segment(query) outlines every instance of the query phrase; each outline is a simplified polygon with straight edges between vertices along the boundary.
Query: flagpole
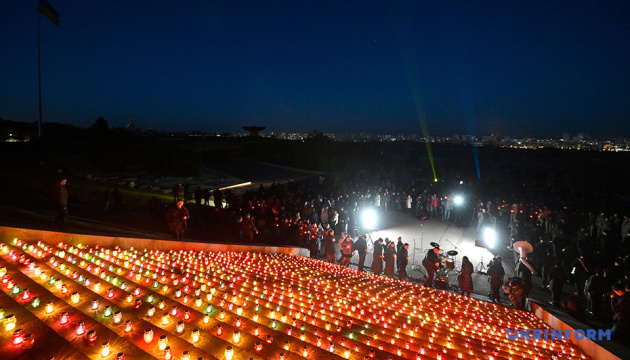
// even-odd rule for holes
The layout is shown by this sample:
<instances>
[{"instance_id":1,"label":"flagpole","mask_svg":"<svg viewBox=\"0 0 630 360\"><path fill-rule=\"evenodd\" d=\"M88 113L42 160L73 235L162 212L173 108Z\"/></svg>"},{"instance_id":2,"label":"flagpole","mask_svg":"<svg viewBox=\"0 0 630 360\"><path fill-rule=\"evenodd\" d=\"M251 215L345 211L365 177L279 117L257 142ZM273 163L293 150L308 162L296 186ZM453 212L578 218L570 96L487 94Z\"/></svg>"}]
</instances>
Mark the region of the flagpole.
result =
<instances>
[{"instance_id":1,"label":"flagpole","mask_svg":"<svg viewBox=\"0 0 630 360\"><path fill-rule=\"evenodd\" d=\"M39 109L38 132L38 137L41 138L42 136L42 106L41 83L41 67L40 44L40 15L38 12L37 17L37 37L38 71L38 95Z\"/></svg>"}]
</instances>

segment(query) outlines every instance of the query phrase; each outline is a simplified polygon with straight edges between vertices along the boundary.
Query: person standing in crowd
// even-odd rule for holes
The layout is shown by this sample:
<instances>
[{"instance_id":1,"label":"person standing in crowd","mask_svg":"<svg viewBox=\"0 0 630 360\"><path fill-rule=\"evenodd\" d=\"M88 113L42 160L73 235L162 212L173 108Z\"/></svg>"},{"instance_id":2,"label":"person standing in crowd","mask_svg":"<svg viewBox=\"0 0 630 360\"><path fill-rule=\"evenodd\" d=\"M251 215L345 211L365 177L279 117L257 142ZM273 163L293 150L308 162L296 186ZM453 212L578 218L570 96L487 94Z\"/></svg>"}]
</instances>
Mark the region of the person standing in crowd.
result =
<instances>
[{"instance_id":1,"label":"person standing in crowd","mask_svg":"<svg viewBox=\"0 0 630 360\"><path fill-rule=\"evenodd\" d=\"M576 291L576 295L581 297L585 297L585 288L586 282L590 276L589 271L589 267L586 259L584 255L580 255L573 263L572 276L573 274Z\"/></svg>"},{"instance_id":2,"label":"person standing in crowd","mask_svg":"<svg viewBox=\"0 0 630 360\"><path fill-rule=\"evenodd\" d=\"M462 261L460 272L458 276L458 281L460 289L463 295L470 296L473 291L473 282L472 275L474 271L474 266L469 260L467 256L463 256Z\"/></svg>"},{"instance_id":3,"label":"person standing in crowd","mask_svg":"<svg viewBox=\"0 0 630 360\"><path fill-rule=\"evenodd\" d=\"M431 220L437 217L439 202L437 195L438 194L433 194L430 200L429 207Z\"/></svg>"},{"instance_id":4,"label":"person standing in crowd","mask_svg":"<svg viewBox=\"0 0 630 360\"><path fill-rule=\"evenodd\" d=\"M243 236L243 240L248 242L249 243L253 243L254 237L254 235L258 234L258 231L254 223L250 213L246 213L242 223L241 224L242 229L241 229Z\"/></svg>"},{"instance_id":5,"label":"person standing in crowd","mask_svg":"<svg viewBox=\"0 0 630 360\"><path fill-rule=\"evenodd\" d=\"M489 275L489 279L491 287L491 292L489 296L493 302L499 303L501 302L500 295L499 291L503 282L503 278L505 274L505 271L502 265L501 257L495 257L488 266L487 274Z\"/></svg>"},{"instance_id":6,"label":"person standing in crowd","mask_svg":"<svg viewBox=\"0 0 630 360\"><path fill-rule=\"evenodd\" d=\"M604 293L610 288L604 276L604 268L597 268L595 275L591 276L587 282L586 293L587 291L587 300L588 312L593 316L597 317L601 315L601 310Z\"/></svg>"},{"instance_id":7,"label":"person standing in crowd","mask_svg":"<svg viewBox=\"0 0 630 360\"><path fill-rule=\"evenodd\" d=\"M453 201L451 196L445 198L444 208L444 212L443 221L450 221L452 206L453 208Z\"/></svg>"},{"instance_id":8,"label":"person standing in crowd","mask_svg":"<svg viewBox=\"0 0 630 360\"><path fill-rule=\"evenodd\" d=\"M360 271L364 271L364 264L365 260L368 250L366 238L366 235L363 235L358 238L356 242L354 242L354 250L356 250L358 254L359 258L358 263L358 270Z\"/></svg>"},{"instance_id":9,"label":"person standing in crowd","mask_svg":"<svg viewBox=\"0 0 630 360\"><path fill-rule=\"evenodd\" d=\"M184 205L184 200L180 200L176 202L176 206L170 210L167 214L167 219L170 231L172 232L177 239L183 239L184 232L187 230L187 221L190 216L188 209Z\"/></svg>"},{"instance_id":10,"label":"person standing in crowd","mask_svg":"<svg viewBox=\"0 0 630 360\"><path fill-rule=\"evenodd\" d=\"M194 197L196 205L199 206L201 205L201 201L203 196L203 191L201 187L199 185L194 191Z\"/></svg>"},{"instance_id":11,"label":"person standing in crowd","mask_svg":"<svg viewBox=\"0 0 630 360\"><path fill-rule=\"evenodd\" d=\"M334 242L335 244L334 231L332 230L328 230L324 236L325 250L326 255L327 257L327 261L330 263L335 263L335 251Z\"/></svg>"},{"instance_id":12,"label":"person standing in crowd","mask_svg":"<svg viewBox=\"0 0 630 360\"><path fill-rule=\"evenodd\" d=\"M403 248L404 244L402 241L402 237L398 237L396 245L396 251L397 253Z\"/></svg>"},{"instance_id":13,"label":"person standing in crowd","mask_svg":"<svg viewBox=\"0 0 630 360\"><path fill-rule=\"evenodd\" d=\"M383 261L382 259L384 258L383 251L383 239L379 238L376 242L374 246L373 260L371 268L372 272L377 275L380 275L383 270Z\"/></svg>"},{"instance_id":14,"label":"person standing in crowd","mask_svg":"<svg viewBox=\"0 0 630 360\"><path fill-rule=\"evenodd\" d=\"M52 199L57 212L57 216L54 221L54 227L65 228L68 215L67 202L68 204L68 193L66 189L67 179L64 177L58 180L55 185L52 192Z\"/></svg>"},{"instance_id":15,"label":"person standing in crowd","mask_svg":"<svg viewBox=\"0 0 630 360\"><path fill-rule=\"evenodd\" d=\"M439 267L439 261L438 256L439 250L439 246L437 246L427 252L422 262L422 264L425 268L427 272L427 278L423 286L431 287L435 273Z\"/></svg>"},{"instance_id":16,"label":"person standing in crowd","mask_svg":"<svg viewBox=\"0 0 630 360\"><path fill-rule=\"evenodd\" d=\"M316 234L314 234L309 231L310 232L306 232L308 237L308 245L310 252L310 258L315 259L319 258L318 257L319 249L319 240Z\"/></svg>"},{"instance_id":17,"label":"person standing in crowd","mask_svg":"<svg viewBox=\"0 0 630 360\"><path fill-rule=\"evenodd\" d=\"M392 278L394 277L395 266L396 262L396 247L393 241L385 248L385 268L384 272L385 276Z\"/></svg>"},{"instance_id":18,"label":"person standing in crowd","mask_svg":"<svg viewBox=\"0 0 630 360\"><path fill-rule=\"evenodd\" d=\"M174 200L172 201L177 202L179 199L179 195L181 191L181 188L179 184L177 183L173 186L172 190L173 198Z\"/></svg>"},{"instance_id":19,"label":"person standing in crowd","mask_svg":"<svg viewBox=\"0 0 630 360\"><path fill-rule=\"evenodd\" d=\"M554 265L549 271L549 286L551 293L551 299L550 304L557 306L561 304L561 300L563 291L564 283L566 283L568 278L567 272L561 267L561 260L555 260Z\"/></svg>"},{"instance_id":20,"label":"person standing in crowd","mask_svg":"<svg viewBox=\"0 0 630 360\"><path fill-rule=\"evenodd\" d=\"M408 254L409 245L410 244L406 243L400 249L397 254L398 264L398 269L399 279L404 281L407 277L406 267L410 258Z\"/></svg>"},{"instance_id":21,"label":"person standing in crowd","mask_svg":"<svg viewBox=\"0 0 630 360\"><path fill-rule=\"evenodd\" d=\"M106 189L104 195L104 210L106 211L110 210L109 209L110 198L109 189Z\"/></svg>"},{"instance_id":22,"label":"person standing in crowd","mask_svg":"<svg viewBox=\"0 0 630 360\"><path fill-rule=\"evenodd\" d=\"M347 266L347 268L350 264L350 261L353 255L353 253L354 243L350 237L351 236L345 236L347 237L343 238L339 244L342 255L341 262L339 263L343 266Z\"/></svg>"}]
</instances>

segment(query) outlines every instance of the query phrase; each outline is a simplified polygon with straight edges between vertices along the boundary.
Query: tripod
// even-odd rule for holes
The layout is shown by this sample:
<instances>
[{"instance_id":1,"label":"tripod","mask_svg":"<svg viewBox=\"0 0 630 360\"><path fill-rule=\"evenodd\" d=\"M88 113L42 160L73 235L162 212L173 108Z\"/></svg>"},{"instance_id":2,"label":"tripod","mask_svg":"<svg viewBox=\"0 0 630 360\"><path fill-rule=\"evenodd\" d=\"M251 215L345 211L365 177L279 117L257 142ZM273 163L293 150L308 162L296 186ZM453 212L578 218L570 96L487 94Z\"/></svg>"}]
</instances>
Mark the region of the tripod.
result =
<instances>
[{"instance_id":1,"label":"tripod","mask_svg":"<svg viewBox=\"0 0 630 360\"><path fill-rule=\"evenodd\" d=\"M485 266L484 265L483 258L483 254L482 254L480 263L478 264L474 270L474 272L483 274L487 274L483 271Z\"/></svg>"}]
</instances>

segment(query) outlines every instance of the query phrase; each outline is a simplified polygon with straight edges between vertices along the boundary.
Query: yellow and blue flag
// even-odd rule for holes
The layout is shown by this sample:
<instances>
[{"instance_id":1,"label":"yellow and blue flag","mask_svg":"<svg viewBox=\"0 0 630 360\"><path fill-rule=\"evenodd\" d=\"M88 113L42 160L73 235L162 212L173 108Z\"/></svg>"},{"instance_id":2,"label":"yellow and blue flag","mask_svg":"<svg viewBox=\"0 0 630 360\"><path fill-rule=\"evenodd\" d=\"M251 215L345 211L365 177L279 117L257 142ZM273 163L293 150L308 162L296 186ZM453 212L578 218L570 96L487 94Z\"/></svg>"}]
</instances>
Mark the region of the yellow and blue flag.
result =
<instances>
[{"instance_id":1,"label":"yellow and blue flag","mask_svg":"<svg viewBox=\"0 0 630 360\"><path fill-rule=\"evenodd\" d=\"M38 9L39 13L43 15L52 21L55 25L59 25L59 15L55 9L45 0L39 0Z\"/></svg>"}]
</instances>

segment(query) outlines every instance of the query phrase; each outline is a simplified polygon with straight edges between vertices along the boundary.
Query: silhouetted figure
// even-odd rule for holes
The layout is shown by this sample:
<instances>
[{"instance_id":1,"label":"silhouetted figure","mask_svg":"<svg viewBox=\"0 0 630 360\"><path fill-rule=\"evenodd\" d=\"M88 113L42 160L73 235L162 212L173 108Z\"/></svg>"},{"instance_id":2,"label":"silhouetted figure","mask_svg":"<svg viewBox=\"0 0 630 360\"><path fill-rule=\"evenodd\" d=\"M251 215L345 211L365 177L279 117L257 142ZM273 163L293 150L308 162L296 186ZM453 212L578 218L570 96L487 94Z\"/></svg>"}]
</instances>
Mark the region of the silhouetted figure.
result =
<instances>
[{"instance_id":1,"label":"silhouetted figure","mask_svg":"<svg viewBox=\"0 0 630 360\"><path fill-rule=\"evenodd\" d=\"M356 250L358 254L359 258L358 263L358 270L363 272L364 268L364 264L368 249L365 235L361 235L354 244L354 250Z\"/></svg>"},{"instance_id":2,"label":"silhouetted figure","mask_svg":"<svg viewBox=\"0 0 630 360\"><path fill-rule=\"evenodd\" d=\"M394 277L394 272L396 261L396 246L394 242L390 242L385 249L385 267L384 272L385 276L392 278Z\"/></svg>"},{"instance_id":3,"label":"silhouetted figure","mask_svg":"<svg viewBox=\"0 0 630 360\"><path fill-rule=\"evenodd\" d=\"M567 273L561 266L561 260L555 260L555 265L549 271L549 286L551 293L551 299L550 303L554 305L560 305L561 301L564 283L567 282L568 277Z\"/></svg>"},{"instance_id":4,"label":"silhouetted figure","mask_svg":"<svg viewBox=\"0 0 630 360\"><path fill-rule=\"evenodd\" d=\"M402 247L398 252L397 254L399 279L404 281L407 277L407 275L406 268L408 264L410 258L408 254L409 245L408 243L404 243Z\"/></svg>"},{"instance_id":5,"label":"silhouetted figure","mask_svg":"<svg viewBox=\"0 0 630 360\"><path fill-rule=\"evenodd\" d=\"M489 296L493 302L501 303L500 297L500 293L499 291L503 283L503 279L505 272L500 257L495 257L489 264L487 274L489 275L489 279L491 288L491 292Z\"/></svg>"},{"instance_id":6,"label":"silhouetted figure","mask_svg":"<svg viewBox=\"0 0 630 360\"><path fill-rule=\"evenodd\" d=\"M601 316L601 310L604 293L610 288L607 281L604 277L604 272L603 268L597 268L595 275L591 276L587 282L587 286L586 290L587 294L587 300L588 310L591 315L596 316Z\"/></svg>"},{"instance_id":7,"label":"silhouetted figure","mask_svg":"<svg viewBox=\"0 0 630 360\"><path fill-rule=\"evenodd\" d=\"M167 220L169 227L170 231L174 234L177 239L182 239L184 234L187 229L187 221L190 216L188 209L184 205L184 200L178 200L174 208L170 209L167 215Z\"/></svg>"},{"instance_id":8,"label":"silhouetted figure","mask_svg":"<svg viewBox=\"0 0 630 360\"><path fill-rule=\"evenodd\" d=\"M473 291L473 282L472 275L474 271L474 266L469 260L467 256L462 257L462 263L460 273L458 276L458 281L460 289L463 295L470 296Z\"/></svg>"},{"instance_id":9,"label":"silhouetted figure","mask_svg":"<svg viewBox=\"0 0 630 360\"><path fill-rule=\"evenodd\" d=\"M180 185L176 183L173 187L172 190L173 197L173 201L176 202L179 200L179 195L181 191L181 189Z\"/></svg>"},{"instance_id":10,"label":"silhouetted figure","mask_svg":"<svg viewBox=\"0 0 630 360\"><path fill-rule=\"evenodd\" d=\"M57 216L54 221L54 226L61 228L65 228L68 215L67 202L68 204L68 193L66 189L67 179L64 177L58 180L55 185L52 192L52 198L55 208L57 212Z\"/></svg>"},{"instance_id":11,"label":"silhouetted figure","mask_svg":"<svg viewBox=\"0 0 630 360\"><path fill-rule=\"evenodd\" d=\"M375 275L380 275L383 270L383 261L382 259L384 258L383 251L383 239L379 238L376 242L374 246L373 261L371 267L371 269Z\"/></svg>"}]
</instances>

